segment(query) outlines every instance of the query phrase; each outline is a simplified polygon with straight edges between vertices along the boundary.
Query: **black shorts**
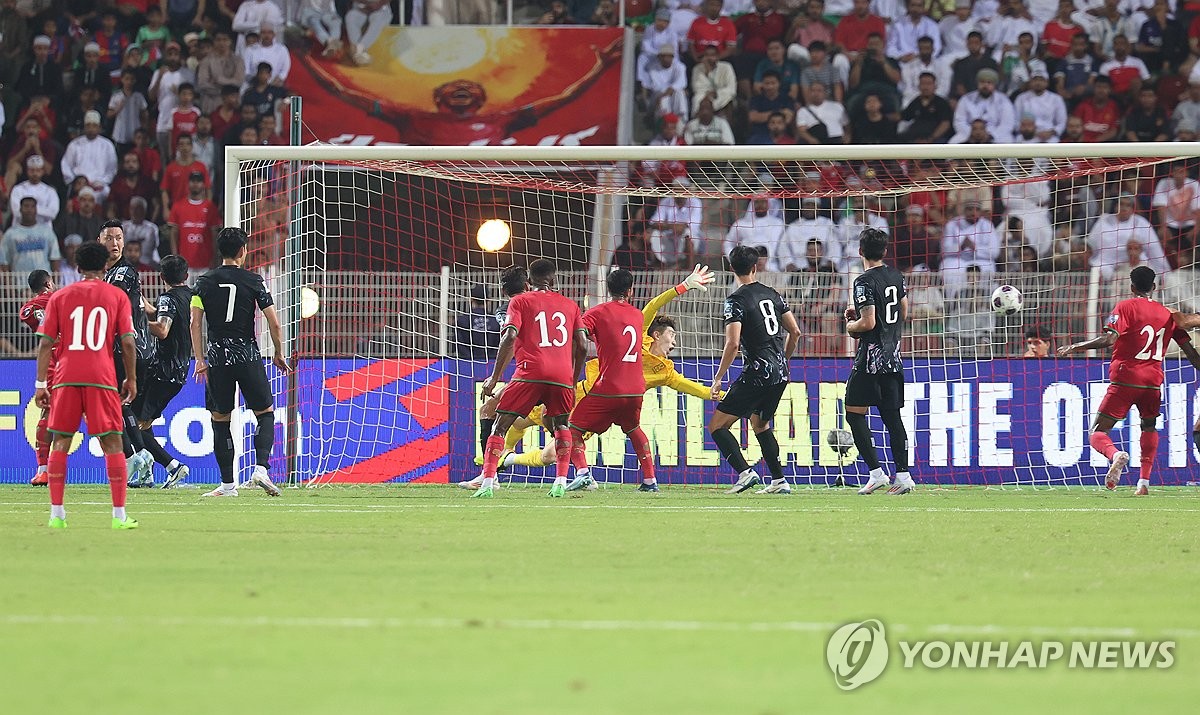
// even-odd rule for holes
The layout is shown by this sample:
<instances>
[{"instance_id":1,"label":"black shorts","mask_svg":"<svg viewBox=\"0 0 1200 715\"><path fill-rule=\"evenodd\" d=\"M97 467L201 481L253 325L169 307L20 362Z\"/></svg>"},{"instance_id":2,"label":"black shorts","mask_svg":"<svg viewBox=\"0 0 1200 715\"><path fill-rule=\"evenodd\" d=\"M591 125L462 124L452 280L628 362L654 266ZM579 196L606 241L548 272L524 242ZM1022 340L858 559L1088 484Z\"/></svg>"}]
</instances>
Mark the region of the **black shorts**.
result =
<instances>
[{"instance_id":1,"label":"black shorts","mask_svg":"<svg viewBox=\"0 0 1200 715\"><path fill-rule=\"evenodd\" d=\"M902 372L873 374L853 369L847 381L846 388L845 405L852 407L868 407L873 406L883 409L899 409L904 403L904 377Z\"/></svg>"},{"instance_id":2,"label":"black shorts","mask_svg":"<svg viewBox=\"0 0 1200 715\"><path fill-rule=\"evenodd\" d=\"M754 414L768 422L773 419L782 397L789 383L786 381L773 385L762 386L745 384L739 380L734 382L726 395L717 406L717 410L741 418L747 418Z\"/></svg>"},{"instance_id":3,"label":"black shorts","mask_svg":"<svg viewBox=\"0 0 1200 715\"><path fill-rule=\"evenodd\" d=\"M182 389L183 385L162 380L154 376L149 376L145 383L139 383L139 390L138 401L140 409L134 412L140 422L151 422L161 417L166 407Z\"/></svg>"},{"instance_id":4,"label":"black shorts","mask_svg":"<svg viewBox=\"0 0 1200 715\"><path fill-rule=\"evenodd\" d=\"M132 412L135 417L139 414L144 402L144 391L148 362L141 359L137 359L135 365L135 369L138 391L134 399L129 406ZM117 387L119 391L125 378L124 362L122 358L115 356L116 365Z\"/></svg>"},{"instance_id":5,"label":"black shorts","mask_svg":"<svg viewBox=\"0 0 1200 715\"><path fill-rule=\"evenodd\" d=\"M262 361L253 361L227 366L209 366L206 388L206 406L209 411L221 414L231 414L236 406L236 388L240 387L246 407L255 412L267 410L273 406L273 396Z\"/></svg>"}]
</instances>

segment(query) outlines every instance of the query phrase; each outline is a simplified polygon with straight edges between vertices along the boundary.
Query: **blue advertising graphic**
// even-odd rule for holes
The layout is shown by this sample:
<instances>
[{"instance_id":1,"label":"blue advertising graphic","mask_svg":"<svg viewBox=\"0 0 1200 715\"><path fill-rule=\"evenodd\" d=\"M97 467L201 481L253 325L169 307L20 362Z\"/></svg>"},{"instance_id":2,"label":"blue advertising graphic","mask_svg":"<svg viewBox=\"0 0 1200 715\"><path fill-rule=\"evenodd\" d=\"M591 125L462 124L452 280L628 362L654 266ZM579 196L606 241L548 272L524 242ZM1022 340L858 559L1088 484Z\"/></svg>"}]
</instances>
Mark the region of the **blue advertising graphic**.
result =
<instances>
[{"instance_id":1,"label":"blue advertising graphic","mask_svg":"<svg viewBox=\"0 0 1200 715\"><path fill-rule=\"evenodd\" d=\"M915 475L920 482L946 484L1095 484L1106 462L1087 445L1090 420L1105 390L1107 361L1077 360L911 361L906 370L906 403L902 414L910 432ZM298 475L304 480L351 483L458 481L478 474L478 389L491 365L455 360L385 360L370 362L340 359L300 363L296 408L301 426L296 444ZM850 362L842 359L793 360L791 384L778 411L775 427L787 473L801 483L825 483L838 474L865 474L854 452L841 456L826 442L829 431L844 428L841 399ZM705 429L714 404L663 388L646 393L642 422L655 454L659 479L665 483L726 483L731 476ZM37 463L32 446L38 411L33 405L34 361L5 361L0 380L0 483L25 483L34 472ZM1191 366L1171 362L1158 427L1160 437L1154 483L1175 484L1190 481L1199 456L1192 447L1191 428L1200 413L1200 398ZM214 482L218 478L211 448L212 433L201 386L190 382L154 426L155 437L192 468L192 482ZM638 480L637 464L621 433L616 429L591 441L589 458L607 480ZM69 461L71 483L105 481L103 463L95 441L79 439ZM283 379L272 377L277 393L276 446L271 472L278 478L285 477ZM240 472L250 470L254 420L238 413L234 420ZM1122 421L1112 433L1117 445L1132 452L1131 470L1138 468L1139 419ZM685 376L704 383L711 381L715 360L676 363ZM888 458L887 443L876 416L870 419L882 457ZM546 436L530 429L523 449L539 449ZM751 463L758 458L756 441L743 431L743 443ZM513 479L546 476L548 472L515 468Z\"/></svg>"}]
</instances>

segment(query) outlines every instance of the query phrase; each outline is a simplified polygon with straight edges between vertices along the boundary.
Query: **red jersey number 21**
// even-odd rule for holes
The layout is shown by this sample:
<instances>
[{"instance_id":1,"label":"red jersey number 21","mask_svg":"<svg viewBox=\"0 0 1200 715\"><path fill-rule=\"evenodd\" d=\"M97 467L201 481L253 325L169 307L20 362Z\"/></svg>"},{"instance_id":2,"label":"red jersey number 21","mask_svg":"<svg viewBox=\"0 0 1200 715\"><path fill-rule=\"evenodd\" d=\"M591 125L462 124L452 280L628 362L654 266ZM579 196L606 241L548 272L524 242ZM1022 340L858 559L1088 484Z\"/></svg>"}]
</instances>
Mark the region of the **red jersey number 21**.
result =
<instances>
[{"instance_id":1,"label":"red jersey number 21","mask_svg":"<svg viewBox=\"0 0 1200 715\"><path fill-rule=\"evenodd\" d=\"M103 349L108 328L108 315L103 307L95 307L88 313L85 326L84 306L78 306L68 315L71 322L72 339L68 346L68 351L81 351L85 350L84 340L86 335L86 349L97 353Z\"/></svg>"},{"instance_id":2,"label":"red jersey number 21","mask_svg":"<svg viewBox=\"0 0 1200 715\"><path fill-rule=\"evenodd\" d=\"M540 341L537 347L561 347L567 343L568 334L565 315L561 312L554 312L549 319L555 323L553 331L558 335L551 341L546 312L542 311L535 316L535 321L538 325L540 333Z\"/></svg>"}]
</instances>

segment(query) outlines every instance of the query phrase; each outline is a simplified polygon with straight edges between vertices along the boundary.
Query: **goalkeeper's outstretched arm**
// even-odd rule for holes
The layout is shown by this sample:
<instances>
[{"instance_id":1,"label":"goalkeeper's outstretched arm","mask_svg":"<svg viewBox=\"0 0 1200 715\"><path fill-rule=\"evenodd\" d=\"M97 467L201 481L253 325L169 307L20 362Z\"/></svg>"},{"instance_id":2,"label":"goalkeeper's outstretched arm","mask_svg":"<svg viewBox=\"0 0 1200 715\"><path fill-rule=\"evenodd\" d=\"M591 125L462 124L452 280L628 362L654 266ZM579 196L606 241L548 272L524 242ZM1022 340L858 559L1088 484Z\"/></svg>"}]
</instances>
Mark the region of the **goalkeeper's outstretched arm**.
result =
<instances>
[{"instance_id":1,"label":"goalkeeper's outstretched arm","mask_svg":"<svg viewBox=\"0 0 1200 715\"><path fill-rule=\"evenodd\" d=\"M697 264L687 278L679 284L661 293L649 302L643 309L643 332L648 331L652 322L662 308L676 298L691 290L708 291L708 285L716 278L706 266Z\"/></svg>"}]
</instances>

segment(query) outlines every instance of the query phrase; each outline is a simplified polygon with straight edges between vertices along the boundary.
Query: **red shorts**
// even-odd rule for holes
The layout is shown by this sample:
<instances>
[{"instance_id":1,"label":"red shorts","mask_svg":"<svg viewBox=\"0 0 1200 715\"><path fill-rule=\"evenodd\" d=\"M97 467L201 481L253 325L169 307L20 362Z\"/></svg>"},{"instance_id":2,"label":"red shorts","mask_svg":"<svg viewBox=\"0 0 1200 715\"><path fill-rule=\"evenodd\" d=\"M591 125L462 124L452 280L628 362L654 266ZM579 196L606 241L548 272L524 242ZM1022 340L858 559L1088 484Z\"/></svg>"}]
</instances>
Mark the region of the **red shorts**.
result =
<instances>
[{"instance_id":1,"label":"red shorts","mask_svg":"<svg viewBox=\"0 0 1200 715\"><path fill-rule=\"evenodd\" d=\"M81 419L86 418L87 433L93 436L124 432L122 406L119 393L114 390L88 386L65 385L55 387L51 393L50 415L47 427L49 431L64 435L70 435L79 431Z\"/></svg>"},{"instance_id":2,"label":"red shorts","mask_svg":"<svg viewBox=\"0 0 1200 715\"><path fill-rule=\"evenodd\" d=\"M1102 414L1118 420L1125 419L1132 405L1137 405L1142 419L1156 418L1160 414L1161 402L1161 391L1153 388L1139 388L1110 384L1106 393L1099 406L1098 412Z\"/></svg>"},{"instance_id":3,"label":"red shorts","mask_svg":"<svg viewBox=\"0 0 1200 715\"><path fill-rule=\"evenodd\" d=\"M583 397L577 404L570 417L569 424L580 431L598 434L604 433L614 424L618 425L626 435L640 425L643 396L627 397L612 397L590 394Z\"/></svg>"},{"instance_id":4,"label":"red shorts","mask_svg":"<svg viewBox=\"0 0 1200 715\"><path fill-rule=\"evenodd\" d=\"M546 383L519 381L514 381L507 384L503 390L496 412L515 414L521 417L527 416L535 406L540 404L544 406L544 417L551 418L566 415L570 413L575 401L575 387L565 387Z\"/></svg>"}]
</instances>

